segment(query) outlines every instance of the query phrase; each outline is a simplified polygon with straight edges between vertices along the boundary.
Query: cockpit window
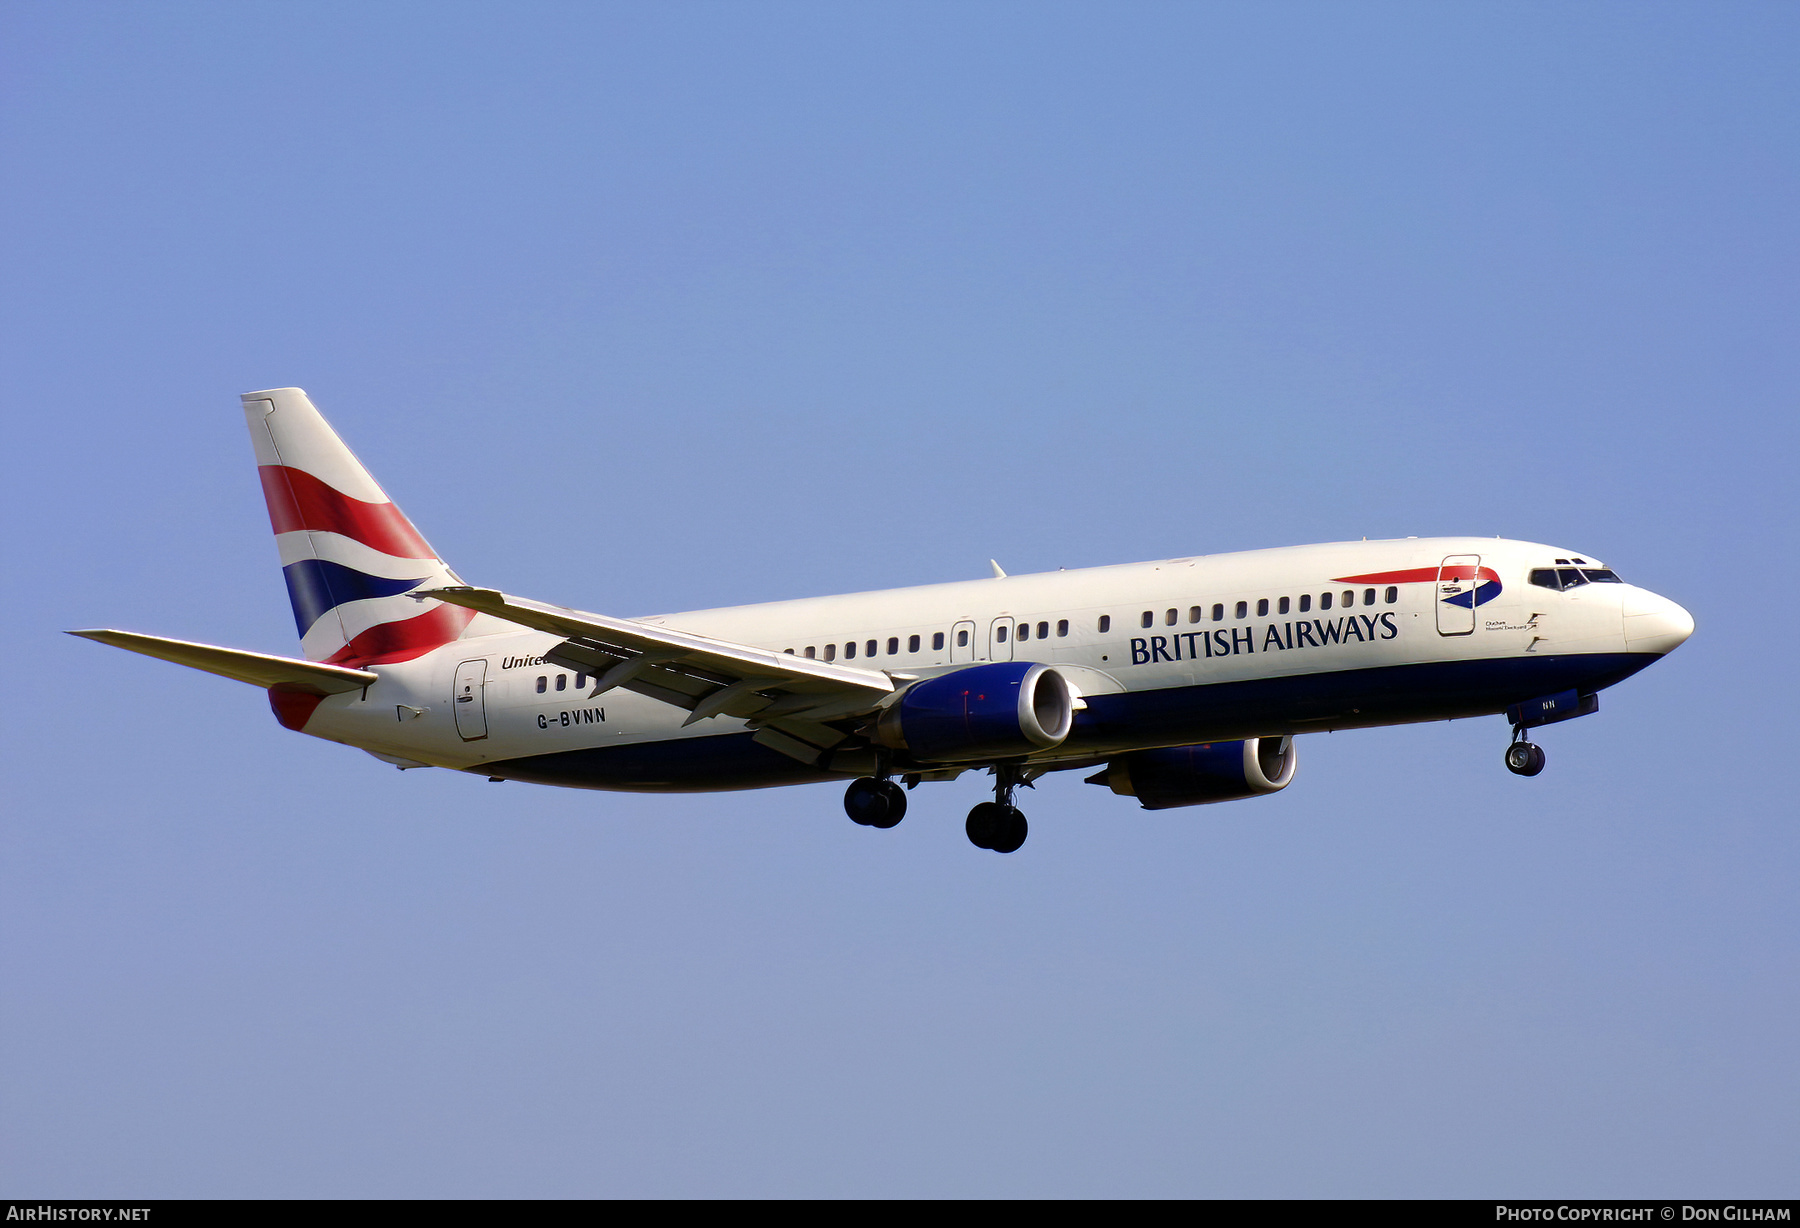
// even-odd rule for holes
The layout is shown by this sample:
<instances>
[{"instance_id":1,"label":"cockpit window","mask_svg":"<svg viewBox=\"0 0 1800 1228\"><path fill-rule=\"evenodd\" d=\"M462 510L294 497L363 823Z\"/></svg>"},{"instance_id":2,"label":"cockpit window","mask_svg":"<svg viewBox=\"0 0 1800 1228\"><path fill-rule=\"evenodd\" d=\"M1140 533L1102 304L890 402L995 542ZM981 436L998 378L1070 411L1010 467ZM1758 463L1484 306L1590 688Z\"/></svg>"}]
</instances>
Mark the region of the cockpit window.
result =
<instances>
[{"instance_id":1,"label":"cockpit window","mask_svg":"<svg viewBox=\"0 0 1800 1228\"><path fill-rule=\"evenodd\" d=\"M1529 582L1533 585L1559 591L1566 591L1588 583L1623 583L1612 569L1587 567L1583 568L1566 567L1535 569L1530 572Z\"/></svg>"}]
</instances>

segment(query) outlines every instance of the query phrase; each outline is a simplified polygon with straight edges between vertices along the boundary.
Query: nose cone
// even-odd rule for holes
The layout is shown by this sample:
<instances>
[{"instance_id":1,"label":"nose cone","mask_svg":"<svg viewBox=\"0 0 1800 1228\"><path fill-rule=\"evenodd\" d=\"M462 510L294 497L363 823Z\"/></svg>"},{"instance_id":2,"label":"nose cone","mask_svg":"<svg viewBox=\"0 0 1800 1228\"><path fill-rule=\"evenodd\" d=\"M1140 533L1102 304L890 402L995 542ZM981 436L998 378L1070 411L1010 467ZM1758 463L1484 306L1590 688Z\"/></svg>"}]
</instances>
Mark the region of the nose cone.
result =
<instances>
[{"instance_id":1,"label":"nose cone","mask_svg":"<svg viewBox=\"0 0 1800 1228\"><path fill-rule=\"evenodd\" d=\"M1695 625L1692 616L1677 603L1646 590L1634 588L1626 594L1622 607L1624 634L1628 651L1635 653L1665 654L1682 644L1692 633Z\"/></svg>"}]
</instances>

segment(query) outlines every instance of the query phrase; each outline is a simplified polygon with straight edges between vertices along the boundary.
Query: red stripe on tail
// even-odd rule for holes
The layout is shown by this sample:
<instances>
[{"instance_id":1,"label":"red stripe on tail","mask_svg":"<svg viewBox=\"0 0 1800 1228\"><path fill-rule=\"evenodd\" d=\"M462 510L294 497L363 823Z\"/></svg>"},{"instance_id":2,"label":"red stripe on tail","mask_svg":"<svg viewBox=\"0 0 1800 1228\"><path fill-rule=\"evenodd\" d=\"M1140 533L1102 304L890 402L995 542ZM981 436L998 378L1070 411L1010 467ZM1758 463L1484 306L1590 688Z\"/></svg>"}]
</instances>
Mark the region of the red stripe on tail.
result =
<instances>
[{"instance_id":1,"label":"red stripe on tail","mask_svg":"<svg viewBox=\"0 0 1800 1228\"><path fill-rule=\"evenodd\" d=\"M284 466L259 466L259 472L273 529L276 534L299 530L312 530L338 533L387 554L405 558L435 559L437 555L394 503L369 503L347 496L306 471Z\"/></svg>"},{"instance_id":2,"label":"red stripe on tail","mask_svg":"<svg viewBox=\"0 0 1800 1228\"><path fill-rule=\"evenodd\" d=\"M440 603L427 613L412 618L379 624L364 631L327 659L325 663L363 668L373 665L411 660L458 638L476 613L466 608Z\"/></svg>"},{"instance_id":3,"label":"red stripe on tail","mask_svg":"<svg viewBox=\"0 0 1800 1228\"><path fill-rule=\"evenodd\" d=\"M302 731L304 727L324 698L322 694L286 686L278 686L267 689L270 705L280 724L291 730Z\"/></svg>"}]
</instances>

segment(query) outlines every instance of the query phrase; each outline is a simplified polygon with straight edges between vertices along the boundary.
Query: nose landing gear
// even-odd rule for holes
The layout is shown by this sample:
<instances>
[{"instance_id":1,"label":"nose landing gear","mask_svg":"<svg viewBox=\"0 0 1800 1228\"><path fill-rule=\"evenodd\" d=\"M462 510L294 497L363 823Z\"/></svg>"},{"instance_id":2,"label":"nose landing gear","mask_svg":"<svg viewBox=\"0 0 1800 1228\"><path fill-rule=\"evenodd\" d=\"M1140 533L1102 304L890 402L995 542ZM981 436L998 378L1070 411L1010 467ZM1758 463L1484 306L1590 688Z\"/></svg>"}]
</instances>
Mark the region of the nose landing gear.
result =
<instances>
[{"instance_id":1,"label":"nose landing gear","mask_svg":"<svg viewBox=\"0 0 1800 1228\"><path fill-rule=\"evenodd\" d=\"M1028 824L1024 815L1012 803L1013 792L1020 782L1020 774L1015 766L1003 764L996 766L995 801L979 803L970 811L965 824L965 831L971 843L977 847L1003 853L1015 852L1022 846L1028 836Z\"/></svg>"},{"instance_id":2,"label":"nose landing gear","mask_svg":"<svg viewBox=\"0 0 1800 1228\"><path fill-rule=\"evenodd\" d=\"M1523 740L1523 729L1515 729L1514 740L1506 749L1504 760L1506 767L1516 775L1530 777L1538 774L1545 768L1546 758L1544 751L1536 745Z\"/></svg>"},{"instance_id":3,"label":"nose landing gear","mask_svg":"<svg viewBox=\"0 0 1800 1228\"><path fill-rule=\"evenodd\" d=\"M853 781L846 790L844 805L847 814L856 824L883 829L892 828L902 820L907 808L907 798L904 790L892 780L864 777Z\"/></svg>"}]
</instances>

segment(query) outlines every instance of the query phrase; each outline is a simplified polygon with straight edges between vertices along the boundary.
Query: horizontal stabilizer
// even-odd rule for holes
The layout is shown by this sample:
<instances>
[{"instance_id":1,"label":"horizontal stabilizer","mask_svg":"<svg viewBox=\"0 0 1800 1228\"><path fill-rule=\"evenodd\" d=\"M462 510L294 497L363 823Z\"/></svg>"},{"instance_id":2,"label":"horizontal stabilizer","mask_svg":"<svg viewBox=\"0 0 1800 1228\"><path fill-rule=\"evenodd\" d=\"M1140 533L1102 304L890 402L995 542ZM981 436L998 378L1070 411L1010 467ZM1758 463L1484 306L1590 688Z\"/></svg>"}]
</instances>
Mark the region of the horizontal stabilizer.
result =
<instances>
[{"instance_id":1,"label":"horizontal stabilizer","mask_svg":"<svg viewBox=\"0 0 1800 1228\"><path fill-rule=\"evenodd\" d=\"M73 635L265 688L280 687L304 690L323 695L351 692L378 681L379 675L369 671L115 630L96 629L67 632Z\"/></svg>"}]
</instances>

